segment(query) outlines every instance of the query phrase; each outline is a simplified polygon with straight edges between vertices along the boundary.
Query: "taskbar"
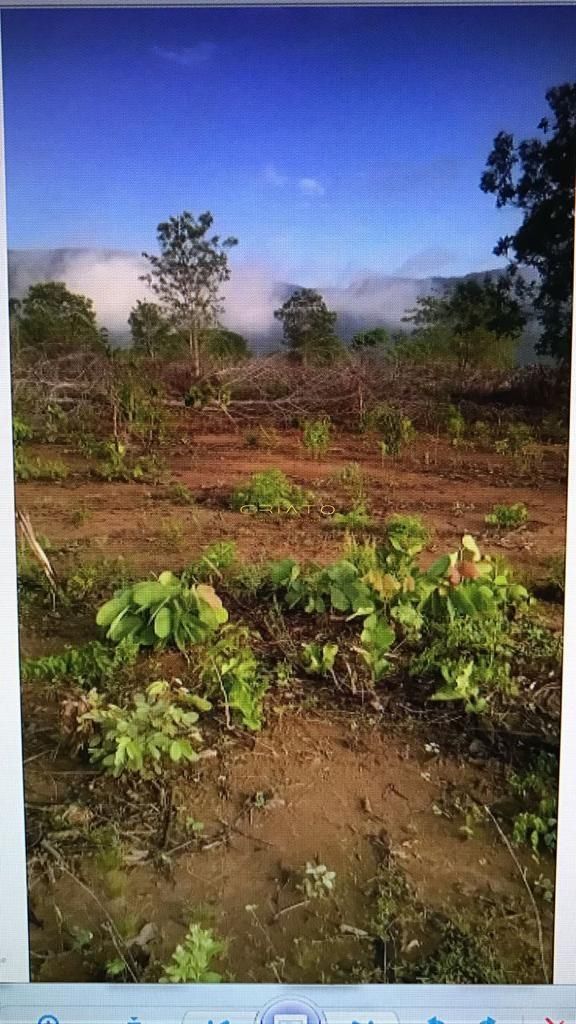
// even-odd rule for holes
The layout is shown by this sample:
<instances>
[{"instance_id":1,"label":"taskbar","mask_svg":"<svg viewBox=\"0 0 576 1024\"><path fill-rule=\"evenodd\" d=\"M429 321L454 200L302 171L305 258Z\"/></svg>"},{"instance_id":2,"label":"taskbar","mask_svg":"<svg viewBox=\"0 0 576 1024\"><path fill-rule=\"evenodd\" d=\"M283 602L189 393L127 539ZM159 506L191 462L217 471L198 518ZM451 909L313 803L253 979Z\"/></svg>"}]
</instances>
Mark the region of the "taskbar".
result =
<instances>
[{"instance_id":1,"label":"taskbar","mask_svg":"<svg viewBox=\"0 0 576 1024\"><path fill-rule=\"evenodd\" d=\"M576 986L431 986L425 985L355 986L302 986L234 984L204 985L17 984L0 983L0 1024L576 1024Z\"/></svg>"}]
</instances>

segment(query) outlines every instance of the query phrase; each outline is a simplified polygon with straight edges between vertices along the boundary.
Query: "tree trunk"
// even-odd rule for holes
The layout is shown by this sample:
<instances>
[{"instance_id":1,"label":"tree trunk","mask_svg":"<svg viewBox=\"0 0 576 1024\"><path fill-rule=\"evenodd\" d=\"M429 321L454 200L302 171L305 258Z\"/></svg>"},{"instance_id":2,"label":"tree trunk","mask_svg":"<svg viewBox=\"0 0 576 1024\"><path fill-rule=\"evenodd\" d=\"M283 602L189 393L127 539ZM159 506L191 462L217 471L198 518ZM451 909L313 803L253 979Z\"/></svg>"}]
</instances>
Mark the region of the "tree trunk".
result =
<instances>
[{"instance_id":1,"label":"tree trunk","mask_svg":"<svg viewBox=\"0 0 576 1024\"><path fill-rule=\"evenodd\" d=\"M191 328L189 336L190 352L192 358L194 376L197 380L200 376L200 361L199 338L198 330L196 326Z\"/></svg>"}]
</instances>

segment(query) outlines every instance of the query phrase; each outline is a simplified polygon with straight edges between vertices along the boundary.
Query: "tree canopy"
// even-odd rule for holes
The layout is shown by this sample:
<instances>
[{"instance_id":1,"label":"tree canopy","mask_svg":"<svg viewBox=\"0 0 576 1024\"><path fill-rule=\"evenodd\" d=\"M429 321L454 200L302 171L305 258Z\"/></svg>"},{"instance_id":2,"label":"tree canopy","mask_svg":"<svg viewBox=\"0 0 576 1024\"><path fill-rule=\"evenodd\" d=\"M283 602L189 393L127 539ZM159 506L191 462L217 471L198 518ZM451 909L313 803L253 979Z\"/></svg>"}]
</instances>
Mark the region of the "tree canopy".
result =
<instances>
[{"instance_id":1,"label":"tree canopy","mask_svg":"<svg viewBox=\"0 0 576 1024\"><path fill-rule=\"evenodd\" d=\"M351 348L355 351L360 351L368 349L374 349L388 346L391 342L391 338L389 333L385 328L377 327L365 331L356 333L351 340Z\"/></svg>"},{"instance_id":2,"label":"tree canopy","mask_svg":"<svg viewBox=\"0 0 576 1024\"><path fill-rule=\"evenodd\" d=\"M210 212L203 213L196 219L188 210L159 224L156 231L160 255L142 253L150 265L150 272L143 277L158 298L161 311L176 332L186 337L193 362L195 377L201 373L201 344L203 332L216 325L223 308L223 299L220 293L220 285L230 278L228 250L238 243L232 236L223 240L217 235L208 236L214 218Z\"/></svg>"},{"instance_id":3,"label":"tree canopy","mask_svg":"<svg viewBox=\"0 0 576 1024\"><path fill-rule=\"evenodd\" d=\"M21 303L11 303L11 322L13 343L20 349L28 347L47 356L57 356L83 349L103 351L106 347L105 332L99 330L92 300L85 296L70 292L64 283L51 281L31 285Z\"/></svg>"},{"instance_id":4,"label":"tree canopy","mask_svg":"<svg viewBox=\"0 0 576 1024\"><path fill-rule=\"evenodd\" d=\"M414 333L400 345L406 355L412 353L422 357L455 363L462 370L479 367L512 365L525 319L518 300L511 295L508 282L502 278L492 282L488 277L481 282L473 278L461 280L450 292L442 296L426 296L419 299L416 307L403 319L415 325Z\"/></svg>"},{"instance_id":5,"label":"tree canopy","mask_svg":"<svg viewBox=\"0 0 576 1024\"><path fill-rule=\"evenodd\" d=\"M523 222L515 233L501 237L493 251L499 255L510 255L512 274L521 266L533 267L538 273L538 280L530 286L519 284L519 293L531 291L535 310L543 331L537 346L539 352L567 362L570 358L574 253L574 217L576 162L576 83L568 83L550 89L545 96L553 117L544 117L537 126L543 137L527 139L517 143L511 134L501 131L496 137L481 180L482 191L496 195L497 207L510 205L524 212Z\"/></svg>"},{"instance_id":6,"label":"tree canopy","mask_svg":"<svg viewBox=\"0 0 576 1024\"><path fill-rule=\"evenodd\" d=\"M128 320L131 331L134 353L153 357L172 357L186 351L187 347L186 340L175 332L172 326L163 314L161 309L157 304L138 300L131 311Z\"/></svg>"},{"instance_id":7,"label":"tree canopy","mask_svg":"<svg viewBox=\"0 0 576 1024\"><path fill-rule=\"evenodd\" d=\"M282 322L284 343L289 349L291 354L305 363L321 363L333 361L342 351L342 345L335 333L337 314L329 310L321 294L313 289L301 288L295 290L282 306L274 312L275 318Z\"/></svg>"},{"instance_id":8,"label":"tree canopy","mask_svg":"<svg viewBox=\"0 0 576 1024\"><path fill-rule=\"evenodd\" d=\"M220 327L215 327L205 332L202 341L202 345L207 354L217 362L236 362L248 358L250 354L249 346L245 338L239 333Z\"/></svg>"}]
</instances>

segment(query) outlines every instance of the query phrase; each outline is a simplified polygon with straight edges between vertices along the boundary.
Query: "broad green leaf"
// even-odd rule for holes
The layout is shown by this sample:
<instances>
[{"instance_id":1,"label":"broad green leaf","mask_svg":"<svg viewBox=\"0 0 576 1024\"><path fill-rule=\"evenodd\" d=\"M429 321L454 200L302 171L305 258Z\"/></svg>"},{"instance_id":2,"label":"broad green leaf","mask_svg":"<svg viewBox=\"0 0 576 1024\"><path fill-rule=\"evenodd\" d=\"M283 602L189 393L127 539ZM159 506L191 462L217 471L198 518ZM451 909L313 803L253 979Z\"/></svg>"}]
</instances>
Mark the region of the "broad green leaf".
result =
<instances>
[{"instance_id":1,"label":"broad green leaf","mask_svg":"<svg viewBox=\"0 0 576 1024\"><path fill-rule=\"evenodd\" d=\"M441 557L432 564L425 574L428 579L439 579L445 576L451 565L450 556L446 555Z\"/></svg>"},{"instance_id":2,"label":"broad green leaf","mask_svg":"<svg viewBox=\"0 0 576 1024\"><path fill-rule=\"evenodd\" d=\"M157 613L154 619L154 631L156 636L160 639L165 639L170 635L172 623L171 610L165 606Z\"/></svg>"},{"instance_id":3,"label":"broad green leaf","mask_svg":"<svg viewBox=\"0 0 576 1024\"><path fill-rule=\"evenodd\" d=\"M117 643L125 637L138 631L142 625L141 619L137 616L132 614L125 614L118 617L111 626L107 634L108 638Z\"/></svg>"},{"instance_id":4,"label":"broad green leaf","mask_svg":"<svg viewBox=\"0 0 576 1024\"><path fill-rule=\"evenodd\" d=\"M342 590L336 586L332 586L330 590L331 605L337 610L342 611L346 611L349 606L349 602Z\"/></svg>"},{"instance_id":5,"label":"broad green leaf","mask_svg":"<svg viewBox=\"0 0 576 1024\"><path fill-rule=\"evenodd\" d=\"M170 594L166 587L158 581L145 581L135 585L132 590L132 600L139 606L143 608L147 608L166 599Z\"/></svg>"},{"instance_id":6,"label":"broad green leaf","mask_svg":"<svg viewBox=\"0 0 576 1024\"><path fill-rule=\"evenodd\" d=\"M131 588L129 588L107 602L99 609L96 619L97 625L105 627L110 625L123 610L129 606L131 599Z\"/></svg>"},{"instance_id":7,"label":"broad green leaf","mask_svg":"<svg viewBox=\"0 0 576 1024\"><path fill-rule=\"evenodd\" d=\"M477 617L478 611L463 585L459 585L451 590L450 597L452 604L457 610L466 615L473 617Z\"/></svg>"}]
</instances>

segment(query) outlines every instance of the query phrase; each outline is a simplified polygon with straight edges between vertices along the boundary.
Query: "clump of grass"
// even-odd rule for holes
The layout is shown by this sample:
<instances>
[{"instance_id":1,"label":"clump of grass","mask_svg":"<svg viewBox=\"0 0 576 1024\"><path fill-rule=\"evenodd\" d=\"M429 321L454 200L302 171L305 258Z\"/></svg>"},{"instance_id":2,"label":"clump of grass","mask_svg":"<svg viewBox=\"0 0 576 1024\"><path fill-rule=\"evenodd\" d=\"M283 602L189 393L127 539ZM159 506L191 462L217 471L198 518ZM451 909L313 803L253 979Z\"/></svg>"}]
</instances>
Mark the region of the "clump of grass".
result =
<instances>
[{"instance_id":1,"label":"clump of grass","mask_svg":"<svg viewBox=\"0 0 576 1024\"><path fill-rule=\"evenodd\" d=\"M498 504L494 505L492 511L484 517L486 525L500 529L517 529L528 521L528 511L526 505L521 502L512 504Z\"/></svg>"},{"instance_id":2,"label":"clump of grass","mask_svg":"<svg viewBox=\"0 0 576 1024\"><path fill-rule=\"evenodd\" d=\"M15 449L15 473L17 481L21 482L34 481L63 481L69 476L69 468L60 460L47 460L27 456L21 450Z\"/></svg>"},{"instance_id":3,"label":"clump of grass","mask_svg":"<svg viewBox=\"0 0 576 1024\"><path fill-rule=\"evenodd\" d=\"M230 500L231 507L237 510L250 506L256 510L267 512L281 512L300 511L309 504L312 496L303 489L289 480L281 470L275 469L270 469L253 474L248 482L234 491Z\"/></svg>"},{"instance_id":4,"label":"clump of grass","mask_svg":"<svg viewBox=\"0 0 576 1024\"><path fill-rule=\"evenodd\" d=\"M174 482L168 487L166 495L171 502L170 503L185 506L190 506L195 504L195 497L192 491L186 485L179 482Z\"/></svg>"}]
</instances>

